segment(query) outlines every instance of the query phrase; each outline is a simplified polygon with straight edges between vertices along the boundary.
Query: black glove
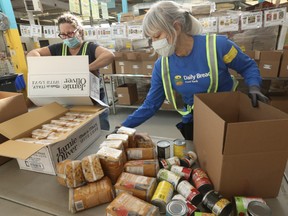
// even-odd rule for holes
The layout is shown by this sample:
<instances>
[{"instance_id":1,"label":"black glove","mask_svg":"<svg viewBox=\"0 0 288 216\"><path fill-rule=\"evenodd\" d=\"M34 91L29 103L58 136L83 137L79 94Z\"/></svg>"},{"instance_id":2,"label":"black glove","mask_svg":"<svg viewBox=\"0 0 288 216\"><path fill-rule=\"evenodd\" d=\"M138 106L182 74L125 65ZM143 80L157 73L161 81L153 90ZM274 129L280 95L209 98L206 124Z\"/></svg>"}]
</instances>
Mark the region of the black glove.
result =
<instances>
[{"instance_id":1,"label":"black glove","mask_svg":"<svg viewBox=\"0 0 288 216\"><path fill-rule=\"evenodd\" d=\"M121 126L116 126L114 130L110 133L106 135L106 139L110 134L116 134L118 130Z\"/></svg>"},{"instance_id":2,"label":"black glove","mask_svg":"<svg viewBox=\"0 0 288 216\"><path fill-rule=\"evenodd\" d=\"M269 103L269 98L265 96L265 95L261 93L260 88L259 86L254 85L249 87L249 92L248 94L251 99L252 105L254 107L258 107L258 100L265 103Z\"/></svg>"}]
</instances>

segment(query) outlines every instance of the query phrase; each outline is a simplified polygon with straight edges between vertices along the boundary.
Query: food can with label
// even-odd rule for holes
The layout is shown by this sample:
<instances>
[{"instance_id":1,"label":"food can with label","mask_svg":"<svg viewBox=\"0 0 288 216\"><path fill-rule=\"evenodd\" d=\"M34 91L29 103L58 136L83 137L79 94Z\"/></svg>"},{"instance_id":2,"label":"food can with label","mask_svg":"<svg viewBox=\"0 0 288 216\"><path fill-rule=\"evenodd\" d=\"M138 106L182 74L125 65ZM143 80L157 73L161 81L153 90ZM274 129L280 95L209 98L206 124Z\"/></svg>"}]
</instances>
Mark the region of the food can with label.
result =
<instances>
[{"instance_id":1,"label":"food can with label","mask_svg":"<svg viewBox=\"0 0 288 216\"><path fill-rule=\"evenodd\" d=\"M166 216L187 216L188 210L188 209L185 202L182 200L172 200L167 204L166 209Z\"/></svg>"},{"instance_id":2,"label":"food can with label","mask_svg":"<svg viewBox=\"0 0 288 216\"><path fill-rule=\"evenodd\" d=\"M200 192L186 180L183 180L178 184L177 189L178 193L180 193L186 200L190 201L193 205L197 206L201 201L203 196L202 196Z\"/></svg>"},{"instance_id":3,"label":"food can with label","mask_svg":"<svg viewBox=\"0 0 288 216\"><path fill-rule=\"evenodd\" d=\"M171 199L173 194L174 188L172 184L167 181L160 181L158 185L153 196L151 200L151 203L159 208L160 213L165 213L166 211L166 206L168 202L170 202Z\"/></svg>"},{"instance_id":4,"label":"food can with label","mask_svg":"<svg viewBox=\"0 0 288 216\"><path fill-rule=\"evenodd\" d=\"M173 196L172 199L173 200L181 200L185 202L188 209L187 216L192 216L196 213L195 212L199 211L199 210L196 206L192 204L187 200L180 194L177 194Z\"/></svg>"},{"instance_id":5,"label":"food can with label","mask_svg":"<svg viewBox=\"0 0 288 216\"><path fill-rule=\"evenodd\" d=\"M172 165L180 165L180 161L178 157L175 156L170 158L165 159L161 159L160 162L161 169L162 168L170 170Z\"/></svg>"},{"instance_id":6,"label":"food can with label","mask_svg":"<svg viewBox=\"0 0 288 216\"><path fill-rule=\"evenodd\" d=\"M192 165L196 162L197 158L197 154L196 153L192 151L188 151L183 158L180 159L180 162L181 166L187 167L188 168L192 167Z\"/></svg>"},{"instance_id":7,"label":"food can with label","mask_svg":"<svg viewBox=\"0 0 288 216\"><path fill-rule=\"evenodd\" d=\"M228 200L224 198L217 192L213 190L207 192L202 201L204 205L216 215L219 216L229 216L231 213L233 208L232 203Z\"/></svg>"},{"instance_id":8,"label":"food can with label","mask_svg":"<svg viewBox=\"0 0 288 216\"><path fill-rule=\"evenodd\" d=\"M185 154L186 144L185 140L181 139L175 139L173 142L173 146L174 156L181 158L184 157Z\"/></svg>"},{"instance_id":9,"label":"food can with label","mask_svg":"<svg viewBox=\"0 0 288 216\"><path fill-rule=\"evenodd\" d=\"M174 187L176 189L178 184L183 178L179 175L168 170L164 169L160 169L157 174L157 179L161 181L164 180L170 182Z\"/></svg>"},{"instance_id":10,"label":"food can with label","mask_svg":"<svg viewBox=\"0 0 288 216\"><path fill-rule=\"evenodd\" d=\"M212 190L213 188L213 186L208 176L204 170L200 168L194 168L192 172L192 179L193 183L199 192L203 195L205 195L207 192Z\"/></svg>"},{"instance_id":11,"label":"food can with label","mask_svg":"<svg viewBox=\"0 0 288 216\"><path fill-rule=\"evenodd\" d=\"M192 169L181 166L176 165L172 165L170 171L174 172L174 173L178 174L184 178L185 180L190 181L191 179L192 173Z\"/></svg>"},{"instance_id":12,"label":"food can with label","mask_svg":"<svg viewBox=\"0 0 288 216\"><path fill-rule=\"evenodd\" d=\"M251 201L255 201L262 202L265 204L266 204L265 200L263 198L259 197L254 197L248 196L250 197L239 196L235 196L234 199L234 203L235 201L237 215L247 215L247 211L248 205Z\"/></svg>"},{"instance_id":13,"label":"food can with label","mask_svg":"<svg viewBox=\"0 0 288 216\"><path fill-rule=\"evenodd\" d=\"M157 142L157 148L158 158L161 159L163 158L164 159L170 158L170 142L167 140L161 140Z\"/></svg>"},{"instance_id":14,"label":"food can with label","mask_svg":"<svg viewBox=\"0 0 288 216\"><path fill-rule=\"evenodd\" d=\"M258 201L254 200L256 201L253 201L249 202L247 209L247 212L248 216L270 216L272 215L272 211L270 207L266 204L262 202Z\"/></svg>"}]
</instances>

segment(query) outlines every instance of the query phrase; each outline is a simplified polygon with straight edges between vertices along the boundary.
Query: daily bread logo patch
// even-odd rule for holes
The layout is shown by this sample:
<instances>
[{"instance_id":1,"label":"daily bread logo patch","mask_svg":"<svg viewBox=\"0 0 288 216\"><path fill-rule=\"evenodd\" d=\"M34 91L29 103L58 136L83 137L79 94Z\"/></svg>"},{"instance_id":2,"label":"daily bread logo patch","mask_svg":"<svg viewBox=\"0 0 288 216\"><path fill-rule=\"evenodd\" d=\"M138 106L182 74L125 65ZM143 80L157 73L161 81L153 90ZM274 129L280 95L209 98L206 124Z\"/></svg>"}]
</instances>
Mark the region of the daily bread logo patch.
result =
<instances>
[{"instance_id":1,"label":"daily bread logo patch","mask_svg":"<svg viewBox=\"0 0 288 216\"><path fill-rule=\"evenodd\" d=\"M183 79L181 75L176 75L174 78L175 84L178 86L183 85Z\"/></svg>"}]
</instances>

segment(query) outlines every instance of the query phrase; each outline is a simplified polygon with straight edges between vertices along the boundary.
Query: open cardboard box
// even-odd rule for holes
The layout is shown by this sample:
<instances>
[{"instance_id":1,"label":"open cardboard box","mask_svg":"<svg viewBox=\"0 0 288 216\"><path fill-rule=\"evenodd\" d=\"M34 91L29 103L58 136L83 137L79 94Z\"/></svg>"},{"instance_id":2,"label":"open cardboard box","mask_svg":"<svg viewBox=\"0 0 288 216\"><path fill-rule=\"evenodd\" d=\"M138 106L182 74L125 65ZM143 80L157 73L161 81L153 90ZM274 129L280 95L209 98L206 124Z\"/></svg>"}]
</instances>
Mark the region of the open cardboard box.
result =
<instances>
[{"instance_id":1,"label":"open cardboard box","mask_svg":"<svg viewBox=\"0 0 288 216\"><path fill-rule=\"evenodd\" d=\"M199 94L195 95L194 112L194 142L200 165L208 174L214 185L215 190L220 192L224 197L241 196L254 196L266 198L276 197L278 195L288 155L288 144L287 146L288 135L287 131L288 125L288 115L272 106L259 102L259 108L253 108L249 97L243 93L237 92L229 92L227 93L213 93Z\"/></svg>"},{"instance_id":2,"label":"open cardboard box","mask_svg":"<svg viewBox=\"0 0 288 216\"><path fill-rule=\"evenodd\" d=\"M76 106L68 109L57 103L51 103L9 120L0 124L0 136L10 139L0 145L0 155L17 159L20 169L22 169L49 174L55 175L55 166L57 163L66 159L74 159L81 153L99 137L101 133L99 115L104 110L96 106ZM62 116L68 111L77 112L91 113L91 116L70 131L65 133L51 144L46 145L15 141L16 139L26 137L31 137L31 133L34 129L39 128L44 124L48 123L53 119L57 119Z\"/></svg>"},{"instance_id":3,"label":"open cardboard box","mask_svg":"<svg viewBox=\"0 0 288 216\"><path fill-rule=\"evenodd\" d=\"M93 100L104 106L108 106L99 100L100 96L99 78L89 71L88 56L45 56L41 57L27 57L28 69L28 96L31 101L38 106L42 106L54 102L65 105L93 105Z\"/></svg>"},{"instance_id":4,"label":"open cardboard box","mask_svg":"<svg viewBox=\"0 0 288 216\"><path fill-rule=\"evenodd\" d=\"M26 104L25 99L22 93L7 92L1 91L0 92L0 123L15 117L24 113L28 112L28 109ZM4 157L0 157L0 165L10 160L11 158ZM0 136L0 146L2 142L7 141L7 138L3 137Z\"/></svg>"}]
</instances>

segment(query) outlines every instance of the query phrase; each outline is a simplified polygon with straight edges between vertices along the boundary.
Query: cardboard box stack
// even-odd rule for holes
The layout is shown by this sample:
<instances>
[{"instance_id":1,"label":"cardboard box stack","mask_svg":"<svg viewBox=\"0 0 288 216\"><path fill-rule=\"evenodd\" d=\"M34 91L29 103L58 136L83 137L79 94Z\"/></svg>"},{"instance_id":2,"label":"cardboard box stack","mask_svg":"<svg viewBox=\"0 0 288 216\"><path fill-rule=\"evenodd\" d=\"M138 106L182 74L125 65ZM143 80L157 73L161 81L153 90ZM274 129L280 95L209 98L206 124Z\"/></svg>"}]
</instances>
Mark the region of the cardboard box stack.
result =
<instances>
[{"instance_id":1,"label":"cardboard box stack","mask_svg":"<svg viewBox=\"0 0 288 216\"><path fill-rule=\"evenodd\" d=\"M137 102L138 100L138 96L136 83L126 83L128 84L124 84L117 87L116 90L118 98L118 103L124 105L131 105Z\"/></svg>"}]
</instances>

